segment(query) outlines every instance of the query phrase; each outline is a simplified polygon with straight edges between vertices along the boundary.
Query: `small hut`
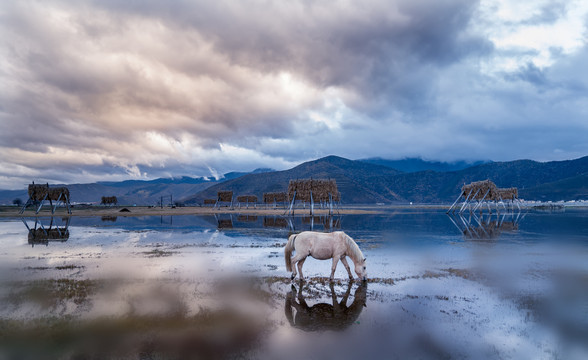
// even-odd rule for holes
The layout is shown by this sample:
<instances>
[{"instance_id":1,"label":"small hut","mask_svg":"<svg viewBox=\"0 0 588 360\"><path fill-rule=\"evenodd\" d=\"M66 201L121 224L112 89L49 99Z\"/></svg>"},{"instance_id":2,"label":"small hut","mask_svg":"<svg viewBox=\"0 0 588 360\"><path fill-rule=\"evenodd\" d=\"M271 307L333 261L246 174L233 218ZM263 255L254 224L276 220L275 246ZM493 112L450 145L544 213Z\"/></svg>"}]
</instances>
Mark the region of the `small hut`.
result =
<instances>
[{"instance_id":1,"label":"small hut","mask_svg":"<svg viewBox=\"0 0 588 360\"><path fill-rule=\"evenodd\" d=\"M62 205L66 207L68 213L71 214L70 203L70 193L68 187L49 187L49 184L34 184L34 182L28 186L28 192L29 198L21 210L20 214L24 213L25 209L29 206L36 206L36 214L38 214L45 202L48 201L53 215L58 205Z\"/></svg>"}]
</instances>

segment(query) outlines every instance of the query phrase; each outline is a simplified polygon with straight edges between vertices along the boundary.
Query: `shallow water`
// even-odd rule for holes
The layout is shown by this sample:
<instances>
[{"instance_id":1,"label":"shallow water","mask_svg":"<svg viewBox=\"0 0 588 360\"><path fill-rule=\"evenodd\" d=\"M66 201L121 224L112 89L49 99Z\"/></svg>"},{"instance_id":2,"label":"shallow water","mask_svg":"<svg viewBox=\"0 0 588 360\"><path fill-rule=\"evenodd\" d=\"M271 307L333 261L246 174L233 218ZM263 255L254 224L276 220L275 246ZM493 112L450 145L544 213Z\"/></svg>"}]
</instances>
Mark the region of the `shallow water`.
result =
<instances>
[{"instance_id":1,"label":"shallow water","mask_svg":"<svg viewBox=\"0 0 588 360\"><path fill-rule=\"evenodd\" d=\"M588 351L585 341L588 336L588 211L577 209L560 212L533 212L477 217L447 216L443 211L406 209L383 214L293 218L229 215L209 216L74 218L69 222L60 218L0 219L0 358L108 358L231 358L353 358L369 356L373 358L586 358ZM326 281L332 262L309 259L303 267L307 282L290 281L284 265L283 247L290 233L313 229L317 231L343 230L355 239L367 258L369 283L348 283L343 265L338 266L334 285Z\"/></svg>"}]
</instances>

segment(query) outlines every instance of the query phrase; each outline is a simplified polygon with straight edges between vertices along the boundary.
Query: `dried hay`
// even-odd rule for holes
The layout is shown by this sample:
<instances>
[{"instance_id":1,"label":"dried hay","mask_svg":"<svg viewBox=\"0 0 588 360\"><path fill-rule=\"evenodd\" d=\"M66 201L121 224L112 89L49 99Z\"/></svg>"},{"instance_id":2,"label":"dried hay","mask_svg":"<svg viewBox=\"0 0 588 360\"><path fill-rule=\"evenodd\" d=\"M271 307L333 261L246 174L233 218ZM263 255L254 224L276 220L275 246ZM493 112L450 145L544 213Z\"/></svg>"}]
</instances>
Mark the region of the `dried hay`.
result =
<instances>
[{"instance_id":1,"label":"dried hay","mask_svg":"<svg viewBox=\"0 0 588 360\"><path fill-rule=\"evenodd\" d=\"M117 197L115 196L102 196L101 200L101 204L105 204L103 205L110 204L117 204L118 202Z\"/></svg>"},{"instance_id":2,"label":"dried hay","mask_svg":"<svg viewBox=\"0 0 588 360\"><path fill-rule=\"evenodd\" d=\"M217 201L222 202L232 202L233 200L233 191L219 191L217 194Z\"/></svg>"},{"instance_id":3,"label":"dried hay","mask_svg":"<svg viewBox=\"0 0 588 360\"><path fill-rule=\"evenodd\" d=\"M472 201L476 200L477 201L485 200L489 201L512 200L518 198L518 190L516 187L510 188L498 188L491 180L485 180L471 183L463 186L461 190L464 197L470 195L469 200Z\"/></svg>"},{"instance_id":4,"label":"dried hay","mask_svg":"<svg viewBox=\"0 0 588 360\"><path fill-rule=\"evenodd\" d=\"M288 188L288 195L289 199L293 199L295 194L296 200L311 202L311 194L314 202L328 202L330 199L329 194L334 201L339 201L340 197L337 187L336 181L333 179L306 179L302 180L290 180Z\"/></svg>"},{"instance_id":5,"label":"dried hay","mask_svg":"<svg viewBox=\"0 0 588 360\"><path fill-rule=\"evenodd\" d=\"M497 189L496 185L492 181L488 180L473 182L467 185L464 185L461 190L464 197L469 197L469 201L476 200L480 201L481 199L488 200L493 200L496 196L498 187Z\"/></svg>"},{"instance_id":6,"label":"dried hay","mask_svg":"<svg viewBox=\"0 0 588 360\"><path fill-rule=\"evenodd\" d=\"M258 199L257 196L253 195L240 195L242 196L237 196L237 202L242 203L257 203Z\"/></svg>"},{"instance_id":7,"label":"dried hay","mask_svg":"<svg viewBox=\"0 0 588 360\"><path fill-rule=\"evenodd\" d=\"M513 200L518 199L518 188L514 187L510 188L499 188L498 190L498 194L502 200Z\"/></svg>"},{"instance_id":8,"label":"dried hay","mask_svg":"<svg viewBox=\"0 0 588 360\"><path fill-rule=\"evenodd\" d=\"M287 194L284 192L269 192L263 194L263 202L266 204L273 204L274 202L278 203L287 201Z\"/></svg>"},{"instance_id":9,"label":"dried hay","mask_svg":"<svg viewBox=\"0 0 588 360\"><path fill-rule=\"evenodd\" d=\"M44 185L36 184L29 184L28 189L29 198L34 201L38 201L47 200L56 201L60 200L65 202L69 200L70 195L69 191L67 187L56 187L50 188L48 184L42 184Z\"/></svg>"},{"instance_id":10,"label":"dried hay","mask_svg":"<svg viewBox=\"0 0 588 360\"><path fill-rule=\"evenodd\" d=\"M265 227L278 228L286 228L288 225L286 219L282 218L266 217L264 217L263 222L263 226Z\"/></svg>"}]
</instances>

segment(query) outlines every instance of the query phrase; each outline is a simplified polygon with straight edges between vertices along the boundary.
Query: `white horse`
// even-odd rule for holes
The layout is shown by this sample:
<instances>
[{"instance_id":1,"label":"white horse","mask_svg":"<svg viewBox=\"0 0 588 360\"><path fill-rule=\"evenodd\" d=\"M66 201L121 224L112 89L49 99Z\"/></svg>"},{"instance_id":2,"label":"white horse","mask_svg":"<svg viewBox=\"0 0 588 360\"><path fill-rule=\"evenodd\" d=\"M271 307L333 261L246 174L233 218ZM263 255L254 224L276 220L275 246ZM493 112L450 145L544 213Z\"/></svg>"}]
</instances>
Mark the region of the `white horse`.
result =
<instances>
[{"instance_id":1,"label":"white horse","mask_svg":"<svg viewBox=\"0 0 588 360\"><path fill-rule=\"evenodd\" d=\"M303 280L302 267L308 255L316 259L323 260L333 258L330 280L333 280L335 271L339 260L344 264L350 279L354 279L345 256L349 256L354 263L355 267L355 271L359 280L367 280L366 264L366 260L358 246L353 239L341 231L329 233L325 233L306 231L301 233L290 236L284 250L285 254L286 270L292 272L292 280L297 276L296 268L291 265L297 263L300 279ZM291 257L292 251L296 251L296 255Z\"/></svg>"}]
</instances>

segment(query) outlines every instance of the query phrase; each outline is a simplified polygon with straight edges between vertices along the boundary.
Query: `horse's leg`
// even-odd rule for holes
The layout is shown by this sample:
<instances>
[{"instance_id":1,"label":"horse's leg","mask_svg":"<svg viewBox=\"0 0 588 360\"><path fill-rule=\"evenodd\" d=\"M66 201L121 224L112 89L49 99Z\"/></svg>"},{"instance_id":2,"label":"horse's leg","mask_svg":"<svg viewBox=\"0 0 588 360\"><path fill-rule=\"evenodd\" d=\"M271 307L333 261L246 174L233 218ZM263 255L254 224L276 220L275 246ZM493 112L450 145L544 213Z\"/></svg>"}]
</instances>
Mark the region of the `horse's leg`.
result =
<instances>
[{"instance_id":1,"label":"horse's leg","mask_svg":"<svg viewBox=\"0 0 588 360\"><path fill-rule=\"evenodd\" d=\"M298 267L299 276L300 280L304 280L304 277L302 271L302 267L306 259L306 257L305 257L299 261L297 265Z\"/></svg>"},{"instance_id":2,"label":"horse's leg","mask_svg":"<svg viewBox=\"0 0 588 360\"><path fill-rule=\"evenodd\" d=\"M306 258L306 256L301 254L300 254L297 253L291 260L292 266L292 272L291 279L293 279L296 277L297 273L296 268L296 264L300 261Z\"/></svg>"},{"instance_id":3,"label":"horse's leg","mask_svg":"<svg viewBox=\"0 0 588 360\"><path fill-rule=\"evenodd\" d=\"M349 282L347 290L343 297L341 302L340 305L346 306L348 299L350 295L350 293L352 286L353 283L351 282Z\"/></svg>"},{"instance_id":4,"label":"horse's leg","mask_svg":"<svg viewBox=\"0 0 588 360\"><path fill-rule=\"evenodd\" d=\"M341 258L341 261L343 264L348 273L350 281L351 280L355 279L354 278L350 269L350 267L346 259L345 255L344 254Z\"/></svg>"},{"instance_id":5,"label":"horse's leg","mask_svg":"<svg viewBox=\"0 0 588 360\"><path fill-rule=\"evenodd\" d=\"M334 275L339 259L338 255L333 257L332 268L330 278L331 282L334 279Z\"/></svg>"},{"instance_id":6,"label":"horse's leg","mask_svg":"<svg viewBox=\"0 0 588 360\"><path fill-rule=\"evenodd\" d=\"M331 282L330 281L329 286L331 292L331 296L334 308L335 307L338 305L336 291L335 293L334 286L333 282Z\"/></svg>"}]
</instances>

